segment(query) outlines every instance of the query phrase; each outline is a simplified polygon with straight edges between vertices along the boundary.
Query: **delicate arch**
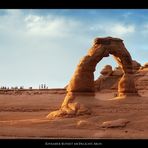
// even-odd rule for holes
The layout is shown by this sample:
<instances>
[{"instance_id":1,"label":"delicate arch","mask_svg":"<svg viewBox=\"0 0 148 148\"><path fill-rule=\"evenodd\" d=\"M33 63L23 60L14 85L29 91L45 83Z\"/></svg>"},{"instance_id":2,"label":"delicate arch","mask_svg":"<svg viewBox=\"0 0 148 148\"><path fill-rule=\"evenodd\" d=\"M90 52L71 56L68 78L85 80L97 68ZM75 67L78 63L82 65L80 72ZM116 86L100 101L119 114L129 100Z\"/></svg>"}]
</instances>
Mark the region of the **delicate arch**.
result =
<instances>
[{"instance_id":1,"label":"delicate arch","mask_svg":"<svg viewBox=\"0 0 148 148\"><path fill-rule=\"evenodd\" d=\"M101 61L103 57L108 57L111 53L123 71L124 74L118 84L118 97L125 96L138 95L137 90L136 90L133 78L133 74L132 59L129 52L127 50L124 45L123 40L122 40L118 38L106 37L108 38L96 38L92 47L88 52L87 55L82 58L77 66L77 67L68 85L67 90L67 94L62 105L60 110L51 113L48 117L60 116L67 115L76 115L86 113L90 113L89 107L87 107L92 105L86 103L87 101L89 102L90 97L89 98L87 97L86 99L86 96L92 96L94 95L94 72L97 64Z\"/></svg>"}]
</instances>

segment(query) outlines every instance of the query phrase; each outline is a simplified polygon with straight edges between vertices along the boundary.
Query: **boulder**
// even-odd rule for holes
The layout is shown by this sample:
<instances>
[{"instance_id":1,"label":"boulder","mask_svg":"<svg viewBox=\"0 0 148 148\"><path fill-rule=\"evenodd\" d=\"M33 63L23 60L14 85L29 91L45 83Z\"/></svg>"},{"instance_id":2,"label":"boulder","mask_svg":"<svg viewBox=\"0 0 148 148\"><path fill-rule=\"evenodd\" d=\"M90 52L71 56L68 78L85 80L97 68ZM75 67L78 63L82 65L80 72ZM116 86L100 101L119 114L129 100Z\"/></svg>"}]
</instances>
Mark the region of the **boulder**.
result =
<instances>
[{"instance_id":1,"label":"boulder","mask_svg":"<svg viewBox=\"0 0 148 148\"><path fill-rule=\"evenodd\" d=\"M110 65L106 65L101 71L100 73L105 76L108 76L112 74L112 66Z\"/></svg>"},{"instance_id":2,"label":"boulder","mask_svg":"<svg viewBox=\"0 0 148 148\"><path fill-rule=\"evenodd\" d=\"M106 128L111 128L124 127L128 124L127 123L131 122L130 121L126 119L116 119L118 120L114 120L103 122L101 126L101 127Z\"/></svg>"}]
</instances>

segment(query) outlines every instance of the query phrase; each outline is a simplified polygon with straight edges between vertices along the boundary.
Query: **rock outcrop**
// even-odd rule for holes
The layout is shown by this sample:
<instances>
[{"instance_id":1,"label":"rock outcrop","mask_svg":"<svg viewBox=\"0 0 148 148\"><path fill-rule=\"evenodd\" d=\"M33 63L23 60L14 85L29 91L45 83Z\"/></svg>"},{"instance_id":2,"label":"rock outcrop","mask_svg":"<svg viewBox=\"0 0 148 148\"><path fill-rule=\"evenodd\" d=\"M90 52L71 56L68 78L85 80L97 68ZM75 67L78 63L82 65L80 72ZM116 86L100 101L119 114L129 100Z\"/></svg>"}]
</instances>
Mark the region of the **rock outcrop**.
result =
<instances>
[{"instance_id":1,"label":"rock outcrop","mask_svg":"<svg viewBox=\"0 0 148 148\"><path fill-rule=\"evenodd\" d=\"M134 60L132 62L134 72L136 72L140 69L141 65L141 64Z\"/></svg>"},{"instance_id":2,"label":"rock outcrop","mask_svg":"<svg viewBox=\"0 0 148 148\"><path fill-rule=\"evenodd\" d=\"M122 40L118 38L106 37L108 38L96 38L92 47L88 52L87 55L82 58L77 66L77 67L68 85L67 90L67 94L61 107L58 111L50 113L47 117L49 118L53 118L61 116L71 117L72 116L87 114L91 114L92 112L93 105L95 105L95 100L94 96L95 92L94 77L94 73L96 65L101 61L103 57L108 57L110 53L115 59L121 68L123 72L123 74L118 84L118 97L136 95L138 95L135 85L133 77L133 72L132 59L129 52L127 50L124 45L123 40ZM108 70L111 71L111 66L110 68L109 66L105 68L108 69L107 72L102 72L104 73L108 73Z\"/></svg>"},{"instance_id":3,"label":"rock outcrop","mask_svg":"<svg viewBox=\"0 0 148 148\"><path fill-rule=\"evenodd\" d=\"M148 90L148 63L146 63L142 66L141 66L137 73L135 75L135 80L136 88L139 90Z\"/></svg>"},{"instance_id":4,"label":"rock outcrop","mask_svg":"<svg viewBox=\"0 0 148 148\"><path fill-rule=\"evenodd\" d=\"M116 91L118 87L118 83L121 78L123 74L123 72L121 68L120 67L116 67L113 71L112 69L112 66L111 65L107 65L108 68L110 66L111 71L109 72L108 72L109 73L105 75L104 70L105 70L107 71L106 66L101 70L100 74L102 74L97 78L99 79L95 80L94 85L95 83L95 90L98 91L105 89L114 89L112 90L116 89Z\"/></svg>"},{"instance_id":5,"label":"rock outcrop","mask_svg":"<svg viewBox=\"0 0 148 148\"><path fill-rule=\"evenodd\" d=\"M105 76L107 76L111 75L113 71L112 70L112 66L108 65L106 65L102 70L100 73Z\"/></svg>"},{"instance_id":6,"label":"rock outcrop","mask_svg":"<svg viewBox=\"0 0 148 148\"><path fill-rule=\"evenodd\" d=\"M142 66L142 69L147 69L148 67L148 62L143 65L145 66Z\"/></svg>"},{"instance_id":7,"label":"rock outcrop","mask_svg":"<svg viewBox=\"0 0 148 148\"><path fill-rule=\"evenodd\" d=\"M113 71L112 75L115 76L122 76L123 75L123 71L122 71L121 67L115 67L115 69Z\"/></svg>"},{"instance_id":8,"label":"rock outcrop","mask_svg":"<svg viewBox=\"0 0 148 148\"><path fill-rule=\"evenodd\" d=\"M123 74L123 72L121 68L120 67L116 67L112 72L110 75L104 75L104 74L100 72L101 75L99 76L97 80L95 80L95 90L98 91L104 90L106 89L113 90L117 90L118 88L118 83L121 78ZM141 64L136 61L131 62L133 63L133 68L134 74L133 74L136 87L137 90L144 90L148 89L148 63L145 63L142 67ZM109 66L108 64L107 66ZM104 71L104 68L103 69Z\"/></svg>"},{"instance_id":9,"label":"rock outcrop","mask_svg":"<svg viewBox=\"0 0 148 148\"><path fill-rule=\"evenodd\" d=\"M130 121L126 119L116 119L118 120L107 121L102 123L101 127L106 128L111 128L124 127L128 124L127 123L131 122Z\"/></svg>"}]
</instances>

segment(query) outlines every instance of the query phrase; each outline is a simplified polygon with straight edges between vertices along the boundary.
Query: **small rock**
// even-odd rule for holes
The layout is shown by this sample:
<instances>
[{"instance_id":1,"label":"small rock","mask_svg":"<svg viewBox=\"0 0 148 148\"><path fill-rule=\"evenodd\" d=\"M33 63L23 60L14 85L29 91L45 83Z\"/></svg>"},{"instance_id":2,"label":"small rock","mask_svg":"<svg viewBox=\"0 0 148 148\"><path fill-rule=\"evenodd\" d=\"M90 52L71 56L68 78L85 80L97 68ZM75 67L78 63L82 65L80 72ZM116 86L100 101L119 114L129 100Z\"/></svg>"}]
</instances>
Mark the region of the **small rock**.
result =
<instances>
[{"instance_id":1,"label":"small rock","mask_svg":"<svg viewBox=\"0 0 148 148\"><path fill-rule=\"evenodd\" d=\"M107 121L102 123L101 127L106 128L111 128L120 127L124 127L128 124L127 123L131 122L129 120L125 119L116 119L118 120Z\"/></svg>"},{"instance_id":2,"label":"small rock","mask_svg":"<svg viewBox=\"0 0 148 148\"><path fill-rule=\"evenodd\" d=\"M85 127L92 126L92 123L89 122L85 120L81 120L77 122L77 127Z\"/></svg>"}]
</instances>

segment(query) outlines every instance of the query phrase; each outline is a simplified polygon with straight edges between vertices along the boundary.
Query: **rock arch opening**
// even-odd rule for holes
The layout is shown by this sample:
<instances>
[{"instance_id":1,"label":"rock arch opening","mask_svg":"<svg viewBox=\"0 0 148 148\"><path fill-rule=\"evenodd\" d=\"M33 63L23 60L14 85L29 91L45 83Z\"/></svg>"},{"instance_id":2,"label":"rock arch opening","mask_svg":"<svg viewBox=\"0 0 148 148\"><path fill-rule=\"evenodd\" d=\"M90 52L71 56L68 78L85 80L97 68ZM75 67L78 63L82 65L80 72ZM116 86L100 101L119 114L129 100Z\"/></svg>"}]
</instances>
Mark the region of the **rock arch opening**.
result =
<instances>
[{"instance_id":1,"label":"rock arch opening","mask_svg":"<svg viewBox=\"0 0 148 148\"><path fill-rule=\"evenodd\" d=\"M104 70L105 76L106 74L109 75L109 71L112 70L114 70L117 66L118 68L118 64L117 63L111 55L109 57L105 57L96 65L96 69L94 73L94 80L96 81L99 77L100 76L102 75L103 69L105 69ZM108 66L109 64L109 68L107 67L106 66ZM106 70L105 68L106 67Z\"/></svg>"},{"instance_id":2,"label":"rock arch opening","mask_svg":"<svg viewBox=\"0 0 148 148\"><path fill-rule=\"evenodd\" d=\"M123 71L123 75L121 79L118 84L118 97L129 96L133 96L138 95L137 90L136 90L133 76L133 72L132 59L130 54L126 48L122 40L118 38L107 37L105 38L96 38L92 47L88 52L87 55L82 58L77 66L77 67L68 85L67 89L67 93L63 103L62 102L61 108L57 111L52 112L46 117L51 118L53 118L61 116L67 116L69 117L77 115L87 114L91 114L91 108L95 103L94 98L95 94L94 81L94 74L96 67L96 66L104 57L108 57L111 54L114 58Z\"/></svg>"}]
</instances>

